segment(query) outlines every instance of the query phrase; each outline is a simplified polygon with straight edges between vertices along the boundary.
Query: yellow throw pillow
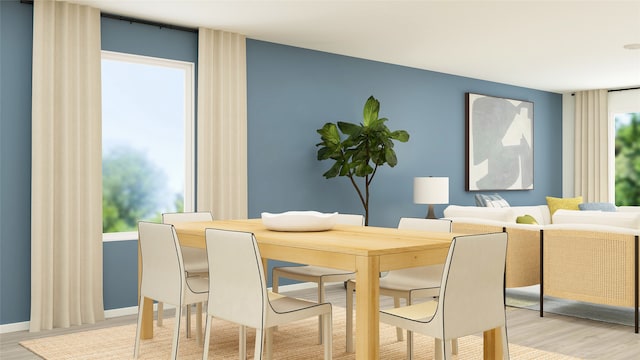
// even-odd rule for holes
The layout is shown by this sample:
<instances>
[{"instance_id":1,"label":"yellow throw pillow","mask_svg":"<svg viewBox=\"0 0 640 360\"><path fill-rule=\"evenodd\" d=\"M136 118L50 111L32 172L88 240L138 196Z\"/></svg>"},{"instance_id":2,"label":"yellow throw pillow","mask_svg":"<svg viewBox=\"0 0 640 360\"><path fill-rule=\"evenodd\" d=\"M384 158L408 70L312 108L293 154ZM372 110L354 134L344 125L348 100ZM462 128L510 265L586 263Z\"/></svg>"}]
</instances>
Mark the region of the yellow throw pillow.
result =
<instances>
[{"instance_id":1,"label":"yellow throw pillow","mask_svg":"<svg viewBox=\"0 0 640 360\"><path fill-rule=\"evenodd\" d=\"M552 218L556 210L560 209L573 210L579 210L579 204L583 203L583 199L582 196L571 198L559 198L551 197L547 196L546 198L550 213Z\"/></svg>"}]
</instances>

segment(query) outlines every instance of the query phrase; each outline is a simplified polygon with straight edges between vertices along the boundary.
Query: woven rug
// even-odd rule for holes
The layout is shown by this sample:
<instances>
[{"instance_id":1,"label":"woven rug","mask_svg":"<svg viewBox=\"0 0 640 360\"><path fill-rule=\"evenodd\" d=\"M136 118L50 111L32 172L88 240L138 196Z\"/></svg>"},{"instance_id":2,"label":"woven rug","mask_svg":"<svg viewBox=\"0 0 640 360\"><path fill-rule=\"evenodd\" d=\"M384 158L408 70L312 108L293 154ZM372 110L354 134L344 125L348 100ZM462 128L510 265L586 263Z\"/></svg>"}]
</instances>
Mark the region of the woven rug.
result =
<instances>
[{"instance_id":1,"label":"woven rug","mask_svg":"<svg viewBox=\"0 0 640 360\"><path fill-rule=\"evenodd\" d=\"M133 324L24 341L19 344L47 360L90 359L132 359L136 326ZM274 359L323 359L323 346L317 344L317 319L314 318L279 327L274 333ZM238 359L238 328L235 324L215 319L212 331L209 359ZM173 318L167 318L161 328L154 325L154 339L141 341L140 359L169 359L173 329ZM397 342L395 328L381 323L380 334L380 359L406 359L406 342ZM354 354L345 352L345 309L334 305L333 330L333 359L355 359ZM532 348L509 343L509 351L512 359L577 359L569 356L547 352ZM453 359L482 359L482 338L478 336L467 336L459 340L459 355ZM203 350L194 337L186 339L183 325L179 343L179 359L201 359ZM433 359L434 339L415 334L415 353L417 359ZM247 350L249 357L253 357L255 332L249 329L247 336Z\"/></svg>"}]
</instances>

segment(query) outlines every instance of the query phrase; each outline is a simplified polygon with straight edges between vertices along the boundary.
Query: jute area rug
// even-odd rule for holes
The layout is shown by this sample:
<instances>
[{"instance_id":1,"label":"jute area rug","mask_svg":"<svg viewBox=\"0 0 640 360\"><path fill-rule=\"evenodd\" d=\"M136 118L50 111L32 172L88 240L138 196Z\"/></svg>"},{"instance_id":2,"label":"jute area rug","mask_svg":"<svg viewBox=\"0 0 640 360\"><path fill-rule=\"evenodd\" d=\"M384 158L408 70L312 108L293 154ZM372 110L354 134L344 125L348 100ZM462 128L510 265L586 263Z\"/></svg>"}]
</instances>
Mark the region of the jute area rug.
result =
<instances>
[{"instance_id":1,"label":"jute area rug","mask_svg":"<svg viewBox=\"0 0 640 360\"><path fill-rule=\"evenodd\" d=\"M133 355L136 324L115 327L24 341L19 344L47 360L88 359L132 359ZM274 333L273 358L277 360L285 359L323 359L323 346L317 344L317 317L279 327ZM210 344L209 359L238 359L238 328L235 324L220 320L214 319ZM167 318L162 327L157 327L154 321L154 339L141 341L140 359L166 359L170 357L174 319ZM397 342L395 328L381 323L380 332L380 359L406 359L406 342ZM333 358L339 360L356 358L354 354L345 352L345 309L334 305L333 320ZM510 359L577 359L564 355L551 353L515 344L509 344ZM478 336L469 336L459 339L459 354L453 359L482 359L482 338ZM196 342L195 337L186 338L183 324L179 342L179 359L201 359L203 347ZM415 334L415 354L417 359L433 359L434 339ZM253 359L255 332L249 328L247 336L247 352L249 357Z\"/></svg>"}]
</instances>

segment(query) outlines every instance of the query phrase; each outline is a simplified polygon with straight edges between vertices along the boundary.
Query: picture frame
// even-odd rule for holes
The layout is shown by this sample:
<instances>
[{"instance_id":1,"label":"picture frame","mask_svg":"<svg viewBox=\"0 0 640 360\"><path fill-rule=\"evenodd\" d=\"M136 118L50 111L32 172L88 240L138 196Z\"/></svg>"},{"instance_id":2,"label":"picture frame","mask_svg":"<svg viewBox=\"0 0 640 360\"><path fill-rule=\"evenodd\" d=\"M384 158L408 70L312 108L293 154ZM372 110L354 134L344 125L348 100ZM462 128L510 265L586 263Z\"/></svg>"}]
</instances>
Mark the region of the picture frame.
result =
<instances>
[{"instance_id":1,"label":"picture frame","mask_svg":"<svg viewBox=\"0 0 640 360\"><path fill-rule=\"evenodd\" d=\"M534 106L533 102L527 101L467 92L465 96L466 116L465 136L466 150L465 162L466 166L465 191L526 190L532 190L534 186L534 161L533 134Z\"/></svg>"}]
</instances>

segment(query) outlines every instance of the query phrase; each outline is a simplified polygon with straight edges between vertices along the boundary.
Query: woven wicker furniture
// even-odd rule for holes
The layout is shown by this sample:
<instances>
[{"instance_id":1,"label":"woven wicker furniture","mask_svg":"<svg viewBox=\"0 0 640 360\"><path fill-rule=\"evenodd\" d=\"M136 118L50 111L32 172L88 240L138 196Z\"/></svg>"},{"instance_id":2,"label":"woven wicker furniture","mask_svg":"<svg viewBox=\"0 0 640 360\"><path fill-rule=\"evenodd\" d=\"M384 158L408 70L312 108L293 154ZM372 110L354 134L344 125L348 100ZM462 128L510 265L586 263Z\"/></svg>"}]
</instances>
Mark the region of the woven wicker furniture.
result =
<instances>
[{"instance_id":1,"label":"woven wicker furniture","mask_svg":"<svg viewBox=\"0 0 640 360\"><path fill-rule=\"evenodd\" d=\"M452 227L452 232L456 233L471 234L475 234L497 232L505 232L508 234L509 244L507 251L505 275L505 287L510 288L529 286L539 284L540 280L540 264L538 255L540 251L540 226L531 225L513 224L488 220L483 220L468 218L453 218Z\"/></svg>"},{"instance_id":2,"label":"woven wicker furniture","mask_svg":"<svg viewBox=\"0 0 640 360\"><path fill-rule=\"evenodd\" d=\"M614 306L631 307L635 308L635 334L639 329L639 260L640 256L639 243L639 231L609 226L577 224L547 225L542 232L541 269L540 316L543 317L544 295L573 300Z\"/></svg>"},{"instance_id":3,"label":"woven wicker furniture","mask_svg":"<svg viewBox=\"0 0 640 360\"><path fill-rule=\"evenodd\" d=\"M457 233L474 233L493 232L499 229L508 233L505 287L510 288L540 284L540 315L543 316L544 295L560 298L613 306L632 307L635 311L635 332L638 333L639 311L639 283L638 264L639 260L638 239L640 232L640 207L618 207L616 212L557 210L554 214L553 224L547 207L541 206L518 206L507 208L487 208L471 206L451 206L445 209L445 217L452 220L452 232ZM524 214L530 214L538 221L537 225L515 224L515 218Z\"/></svg>"}]
</instances>

